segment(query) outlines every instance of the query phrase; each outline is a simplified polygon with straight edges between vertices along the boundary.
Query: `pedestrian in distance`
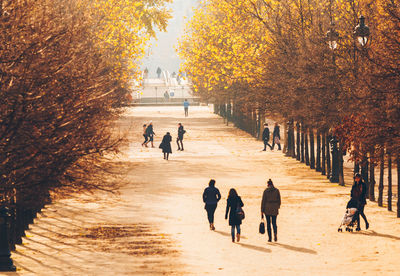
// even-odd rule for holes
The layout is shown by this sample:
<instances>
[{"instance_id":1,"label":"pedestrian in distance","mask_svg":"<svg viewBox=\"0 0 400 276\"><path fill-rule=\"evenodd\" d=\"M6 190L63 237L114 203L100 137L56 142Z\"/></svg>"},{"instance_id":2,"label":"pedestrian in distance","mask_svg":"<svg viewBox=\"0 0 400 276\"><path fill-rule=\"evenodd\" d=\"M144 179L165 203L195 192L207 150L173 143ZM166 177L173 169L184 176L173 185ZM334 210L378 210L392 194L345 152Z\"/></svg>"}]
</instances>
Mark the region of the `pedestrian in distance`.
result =
<instances>
[{"instance_id":1,"label":"pedestrian in distance","mask_svg":"<svg viewBox=\"0 0 400 276\"><path fill-rule=\"evenodd\" d=\"M178 133L176 143L177 141L178 148L178 152L179 150L184 151L183 143L183 139L184 135L186 132L184 129L183 125L180 122L178 125Z\"/></svg>"},{"instance_id":2,"label":"pedestrian in distance","mask_svg":"<svg viewBox=\"0 0 400 276\"><path fill-rule=\"evenodd\" d=\"M164 136L160 145L159 148L161 148L164 155L164 159L167 160L168 160L170 152L171 153L172 153L171 144L172 138L169 132L167 132Z\"/></svg>"},{"instance_id":3,"label":"pedestrian in distance","mask_svg":"<svg viewBox=\"0 0 400 276\"><path fill-rule=\"evenodd\" d=\"M366 229L370 228L369 227L369 223L368 223L366 215L364 213L364 208L367 203L366 200L366 185L363 181L360 174L356 173L354 177L354 183L351 190L351 199L355 201L357 204L358 213L357 216L357 226L356 231L360 231L361 230L360 225L360 214L365 221Z\"/></svg>"},{"instance_id":4,"label":"pedestrian in distance","mask_svg":"<svg viewBox=\"0 0 400 276\"><path fill-rule=\"evenodd\" d=\"M266 122L264 125L263 135L262 133L262 138L264 143L264 147L263 151L266 151L266 146L269 146L272 151L272 147L269 143L270 135L270 131L268 127L268 125Z\"/></svg>"},{"instance_id":5,"label":"pedestrian in distance","mask_svg":"<svg viewBox=\"0 0 400 276\"><path fill-rule=\"evenodd\" d=\"M144 141L142 144L142 146L146 146L147 148L148 137L146 133L147 126L145 123L143 126L143 136L145 140Z\"/></svg>"},{"instance_id":6,"label":"pedestrian in distance","mask_svg":"<svg viewBox=\"0 0 400 276\"><path fill-rule=\"evenodd\" d=\"M154 133L152 121L150 121L150 122L146 129L146 134L149 140L145 143L146 148L149 142L151 143L151 147L154 148L154 143L153 145L154 139L155 133Z\"/></svg>"},{"instance_id":7,"label":"pedestrian in distance","mask_svg":"<svg viewBox=\"0 0 400 276\"><path fill-rule=\"evenodd\" d=\"M267 224L268 242L272 242L271 223L272 221L272 226L274 233L274 241L277 242L277 218L279 210L281 203L281 199L279 189L275 188L271 179L269 179L267 183L267 187L263 193L261 205L261 220L265 214Z\"/></svg>"},{"instance_id":8,"label":"pedestrian in distance","mask_svg":"<svg viewBox=\"0 0 400 276\"><path fill-rule=\"evenodd\" d=\"M215 182L217 182L213 179L212 178L209 182L209 187L205 188L204 192L203 193L203 201L205 204L205 210L207 211L207 215L210 227L210 230L215 230L214 221L214 214L218 203L221 198L221 195L219 190L215 187Z\"/></svg>"},{"instance_id":9,"label":"pedestrian in distance","mask_svg":"<svg viewBox=\"0 0 400 276\"><path fill-rule=\"evenodd\" d=\"M279 123L275 123L274 129L273 131L272 148L273 150L276 143L278 146L278 150L281 150L281 146L280 141L281 137L280 136L280 128L278 124Z\"/></svg>"},{"instance_id":10,"label":"pedestrian in distance","mask_svg":"<svg viewBox=\"0 0 400 276\"><path fill-rule=\"evenodd\" d=\"M229 192L227 200L227 203L225 215L225 219L228 219L228 213L229 215L229 224L231 227L231 232L232 242L235 242L235 228L237 232L236 237L236 241L239 242L240 240L241 230L240 225L242 224L242 220L238 215L238 210L242 208L244 205L242 201L240 195L239 197L236 191L236 190L232 188Z\"/></svg>"},{"instance_id":11,"label":"pedestrian in distance","mask_svg":"<svg viewBox=\"0 0 400 276\"><path fill-rule=\"evenodd\" d=\"M164 96L166 102L170 101L169 100L169 95L168 91L165 91Z\"/></svg>"},{"instance_id":12,"label":"pedestrian in distance","mask_svg":"<svg viewBox=\"0 0 400 276\"><path fill-rule=\"evenodd\" d=\"M190 105L187 99L185 99L183 105L184 107L185 117L188 117L188 113L189 105Z\"/></svg>"}]
</instances>

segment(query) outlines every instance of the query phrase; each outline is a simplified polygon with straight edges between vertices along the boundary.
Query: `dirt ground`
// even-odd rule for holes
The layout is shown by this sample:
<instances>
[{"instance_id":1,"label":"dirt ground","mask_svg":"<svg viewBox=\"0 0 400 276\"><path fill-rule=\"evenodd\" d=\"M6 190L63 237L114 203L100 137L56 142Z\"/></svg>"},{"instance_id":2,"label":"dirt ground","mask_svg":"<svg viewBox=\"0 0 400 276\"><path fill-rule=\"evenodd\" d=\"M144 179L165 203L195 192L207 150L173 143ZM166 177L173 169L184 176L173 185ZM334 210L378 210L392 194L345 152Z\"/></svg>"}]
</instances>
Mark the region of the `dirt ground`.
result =
<instances>
[{"instance_id":1,"label":"dirt ground","mask_svg":"<svg viewBox=\"0 0 400 276\"><path fill-rule=\"evenodd\" d=\"M395 218L395 213L368 202L365 212L370 222L370 229L366 231L363 221L361 225L363 230L357 233L337 232L349 198L350 186L340 187L327 181L325 177L277 151L261 151L263 145L247 134L230 126L224 126L222 119L213 114L207 106L190 107L188 118L184 118L182 107L144 107L128 108L120 123L120 133L129 130L128 138L129 142L115 162L120 168L120 173L124 184L117 195L101 193L60 200L46 208L31 227L23 244L11 255L19 271L5 275L356 275L400 275L400 220ZM278 218L278 242L268 243L266 235L258 234L261 195L270 177L281 192L282 204ZM243 201L246 214L242 227L242 241L233 244L230 239L230 229L224 215L228 191L232 187L236 188ZM214 178L222 196L216 212L216 230L210 232L202 199L202 193L210 178ZM185 151L178 153L176 143L169 161L163 160L159 145L162 135L169 131L175 139L178 121L182 123L187 131L184 142ZM155 148L145 148L141 146L142 124L153 120L156 137Z\"/></svg>"}]
</instances>

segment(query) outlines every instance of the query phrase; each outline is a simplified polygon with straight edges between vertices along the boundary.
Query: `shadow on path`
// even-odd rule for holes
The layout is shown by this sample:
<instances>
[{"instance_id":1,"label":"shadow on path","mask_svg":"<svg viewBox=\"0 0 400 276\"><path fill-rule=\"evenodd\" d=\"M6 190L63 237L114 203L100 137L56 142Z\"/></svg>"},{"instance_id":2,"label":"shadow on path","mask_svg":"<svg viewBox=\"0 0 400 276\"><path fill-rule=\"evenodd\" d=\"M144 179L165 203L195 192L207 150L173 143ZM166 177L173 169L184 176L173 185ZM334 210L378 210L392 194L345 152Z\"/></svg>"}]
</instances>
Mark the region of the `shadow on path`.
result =
<instances>
[{"instance_id":1,"label":"shadow on path","mask_svg":"<svg viewBox=\"0 0 400 276\"><path fill-rule=\"evenodd\" d=\"M304 253L317 255L317 251L310 249L299 247L294 246L280 243L270 243L270 245L284 248L290 250Z\"/></svg>"},{"instance_id":2,"label":"shadow on path","mask_svg":"<svg viewBox=\"0 0 400 276\"><path fill-rule=\"evenodd\" d=\"M355 234L370 236L380 237L392 239L396 240L400 240L400 237L388 234L384 234L376 232L372 230L368 231L355 232Z\"/></svg>"},{"instance_id":3,"label":"shadow on path","mask_svg":"<svg viewBox=\"0 0 400 276\"><path fill-rule=\"evenodd\" d=\"M265 253L268 253L273 252L269 249L264 247L252 245L250 244L240 243L236 243L239 245L245 248L251 249L254 250Z\"/></svg>"},{"instance_id":4,"label":"shadow on path","mask_svg":"<svg viewBox=\"0 0 400 276\"><path fill-rule=\"evenodd\" d=\"M231 237L231 234L226 232L216 230L212 231L214 232L221 235L229 237ZM243 235L241 235L240 238L243 239L247 239L247 237Z\"/></svg>"}]
</instances>

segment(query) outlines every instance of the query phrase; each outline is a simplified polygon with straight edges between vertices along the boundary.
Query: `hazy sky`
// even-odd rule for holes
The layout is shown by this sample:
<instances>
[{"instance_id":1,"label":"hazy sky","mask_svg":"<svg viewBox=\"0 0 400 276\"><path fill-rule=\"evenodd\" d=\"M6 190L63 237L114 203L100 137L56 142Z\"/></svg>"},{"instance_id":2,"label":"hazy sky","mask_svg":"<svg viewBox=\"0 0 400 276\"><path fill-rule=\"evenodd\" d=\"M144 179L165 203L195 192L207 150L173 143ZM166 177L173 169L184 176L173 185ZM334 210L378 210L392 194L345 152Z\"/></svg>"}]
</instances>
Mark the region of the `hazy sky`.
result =
<instances>
[{"instance_id":1,"label":"hazy sky","mask_svg":"<svg viewBox=\"0 0 400 276\"><path fill-rule=\"evenodd\" d=\"M178 38L182 35L186 23L192 15L192 10L197 4L198 0L174 0L172 4L169 5L172 11L172 17L168 23L167 32L157 32L157 40L152 40L151 42L152 46L147 51L148 55L143 59L143 69L147 67L149 70L150 77L155 77L157 68L159 67L164 70L168 70L170 73L179 71L179 65L181 62L174 48L177 44Z\"/></svg>"}]
</instances>

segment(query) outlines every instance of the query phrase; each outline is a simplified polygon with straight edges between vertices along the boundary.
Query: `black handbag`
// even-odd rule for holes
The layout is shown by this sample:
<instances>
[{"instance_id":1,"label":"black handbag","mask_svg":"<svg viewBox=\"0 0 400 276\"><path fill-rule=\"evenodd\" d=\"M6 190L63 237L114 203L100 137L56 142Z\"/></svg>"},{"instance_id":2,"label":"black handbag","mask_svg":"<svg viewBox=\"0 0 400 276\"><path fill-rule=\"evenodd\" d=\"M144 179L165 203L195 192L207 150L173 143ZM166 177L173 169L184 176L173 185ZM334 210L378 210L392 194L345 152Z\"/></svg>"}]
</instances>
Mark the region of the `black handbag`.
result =
<instances>
[{"instance_id":1,"label":"black handbag","mask_svg":"<svg viewBox=\"0 0 400 276\"><path fill-rule=\"evenodd\" d=\"M261 234L265 234L265 226L264 221L261 221L259 227L259 233Z\"/></svg>"},{"instance_id":2,"label":"black handbag","mask_svg":"<svg viewBox=\"0 0 400 276\"><path fill-rule=\"evenodd\" d=\"M241 208L243 207L237 206L236 213L236 215L239 220L243 220L245 218L245 214L243 209Z\"/></svg>"}]
</instances>

